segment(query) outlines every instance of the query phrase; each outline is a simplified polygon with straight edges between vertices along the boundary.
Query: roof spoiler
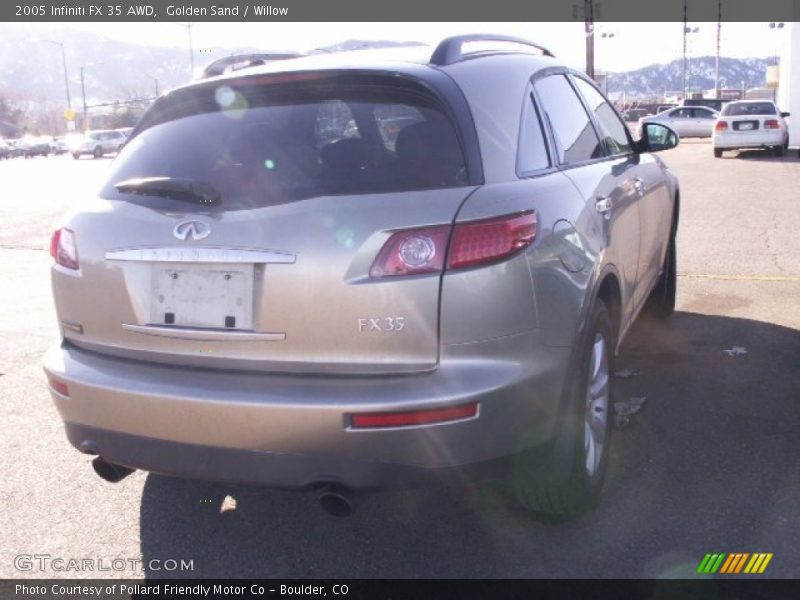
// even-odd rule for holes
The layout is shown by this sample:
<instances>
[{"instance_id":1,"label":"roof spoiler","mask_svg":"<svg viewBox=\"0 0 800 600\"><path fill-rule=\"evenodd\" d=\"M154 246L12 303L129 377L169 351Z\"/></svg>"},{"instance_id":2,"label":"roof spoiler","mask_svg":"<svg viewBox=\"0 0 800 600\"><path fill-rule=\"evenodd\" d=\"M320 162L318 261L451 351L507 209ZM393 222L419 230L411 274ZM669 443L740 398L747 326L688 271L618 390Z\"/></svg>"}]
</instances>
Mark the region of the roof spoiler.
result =
<instances>
[{"instance_id":1,"label":"roof spoiler","mask_svg":"<svg viewBox=\"0 0 800 600\"><path fill-rule=\"evenodd\" d=\"M538 50L545 56L554 57L554 54L547 48L533 42L520 38L512 36L489 34L469 34L467 35L454 36L442 40L433 53L430 59L430 63L434 65L443 66L455 63L464 59L469 53L466 54L462 52L462 47L465 43L476 42L495 42L515 44Z\"/></svg>"},{"instance_id":2,"label":"roof spoiler","mask_svg":"<svg viewBox=\"0 0 800 600\"><path fill-rule=\"evenodd\" d=\"M298 52L277 52L275 53L263 53L237 54L221 58L212 62L204 68L202 72L198 75L197 79L204 79L221 75L227 72L254 66L263 65L273 61L293 59L304 55Z\"/></svg>"}]
</instances>

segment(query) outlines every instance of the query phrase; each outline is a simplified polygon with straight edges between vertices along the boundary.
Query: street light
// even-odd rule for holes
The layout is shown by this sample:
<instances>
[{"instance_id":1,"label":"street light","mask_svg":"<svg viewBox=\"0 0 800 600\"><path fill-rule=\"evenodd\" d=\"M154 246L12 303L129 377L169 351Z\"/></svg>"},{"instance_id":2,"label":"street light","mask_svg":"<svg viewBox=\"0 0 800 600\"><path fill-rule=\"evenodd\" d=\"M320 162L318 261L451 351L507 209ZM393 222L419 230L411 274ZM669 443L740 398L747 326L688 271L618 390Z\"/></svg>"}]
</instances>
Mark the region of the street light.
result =
<instances>
[{"instance_id":1,"label":"street light","mask_svg":"<svg viewBox=\"0 0 800 600\"><path fill-rule=\"evenodd\" d=\"M86 101L85 86L84 72L85 68L92 67L99 65L106 64L102 61L80 66L80 78L82 98L83 120L83 129L86 130L88 122L88 109Z\"/></svg>"},{"instance_id":2,"label":"street light","mask_svg":"<svg viewBox=\"0 0 800 600\"><path fill-rule=\"evenodd\" d=\"M607 96L608 92L608 76L609 74L606 68L603 81L604 85L604 92ZM611 32L604 32L600 34L601 39L605 39L609 40L615 37L615 33Z\"/></svg>"},{"instance_id":3,"label":"street light","mask_svg":"<svg viewBox=\"0 0 800 600\"><path fill-rule=\"evenodd\" d=\"M68 109L71 109L71 98L69 88L69 83L66 60L65 50L64 43L56 41L50 40L41 40L41 41L59 46L61 49L63 66L67 104Z\"/></svg>"},{"instance_id":4,"label":"street light","mask_svg":"<svg viewBox=\"0 0 800 600\"><path fill-rule=\"evenodd\" d=\"M687 90L687 38L688 34L699 33L699 27L691 27L684 25L683 34L683 99L686 100Z\"/></svg>"},{"instance_id":5,"label":"street light","mask_svg":"<svg viewBox=\"0 0 800 600\"><path fill-rule=\"evenodd\" d=\"M785 24L782 22L770 22L769 27L771 30L778 31L784 28ZM774 57L775 59L775 65L779 65L779 57L777 45L776 44Z\"/></svg>"},{"instance_id":6,"label":"street light","mask_svg":"<svg viewBox=\"0 0 800 600\"><path fill-rule=\"evenodd\" d=\"M189 46L190 68L191 70L190 77L193 77L194 73L194 61L193 50L192 27L192 23L176 23L176 25L187 28Z\"/></svg>"}]
</instances>

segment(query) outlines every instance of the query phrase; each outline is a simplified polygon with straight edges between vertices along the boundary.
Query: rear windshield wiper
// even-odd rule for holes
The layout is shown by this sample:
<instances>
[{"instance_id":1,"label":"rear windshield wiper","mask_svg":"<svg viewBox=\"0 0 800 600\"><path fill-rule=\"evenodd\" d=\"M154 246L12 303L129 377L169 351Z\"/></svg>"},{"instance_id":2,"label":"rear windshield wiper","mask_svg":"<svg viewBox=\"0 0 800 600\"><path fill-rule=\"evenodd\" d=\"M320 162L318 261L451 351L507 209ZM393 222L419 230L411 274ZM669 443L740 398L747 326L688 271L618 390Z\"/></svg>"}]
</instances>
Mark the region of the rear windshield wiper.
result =
<instances>
[{"instance_id":1,"label":"rear windshield wiper","mask_svg":"<svg viewBox=\"0 0 800 600\"><path fill-rule=\"evenodd\" d=\"M209 183L186 178L164 177L143 177L129 179L113 185L120 192L125 193L165 197L178 200L196 202L205 205L211 205L218 204L221 200L221 193Z\"/></svg>"}]
</instances>

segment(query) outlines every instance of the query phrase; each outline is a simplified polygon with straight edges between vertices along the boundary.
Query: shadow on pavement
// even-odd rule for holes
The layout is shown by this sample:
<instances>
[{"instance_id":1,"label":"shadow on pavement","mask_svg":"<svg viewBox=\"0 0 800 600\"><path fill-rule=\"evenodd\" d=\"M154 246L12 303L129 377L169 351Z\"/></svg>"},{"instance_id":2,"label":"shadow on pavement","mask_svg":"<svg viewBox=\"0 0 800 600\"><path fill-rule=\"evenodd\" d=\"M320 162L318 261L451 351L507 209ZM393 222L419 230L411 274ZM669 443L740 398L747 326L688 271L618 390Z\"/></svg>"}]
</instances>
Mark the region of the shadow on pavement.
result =
<instances>
[{"instance_id":1,"label":"shadow on pavement","mask_svg":"<svg viewBox=\"0 0 800 600\"><path fill-rule=\"evenodd\" d=\"M617 362L617 371L627 369L635 375L617 379L616 400L646 396L645 405L628 428L615 431L605 497L597 511L561 524L538 519L512 507L500 489L466 483L445 488L387 491L365 497L352 517L335 519L320 510L312 493L208 483L148 475L141 500L141 549L145 566L152 559L193 559L195 571L180 573L147 570L147 576L218 577L691 577L705 552L774 552L767 576L798 577L800 569L795 541L800 533L800 474L797 445L800 416L800 331L752 320L678 312L667 323L642 318L632 331Z\"/></svg>"},{"instance_id":2,"label":"shadow on pavement","mask_svg":"<svg viewBox=\"0 0 800 600\"><path fill-rule=\"evenodd\" d=\"M792 162L798 157L798 153L792 150L786 150L782 156L776 156L769 150L760 150L725 151L722 158L741 159L752 161L775 162Z\"/></svg>"}]
</instances>

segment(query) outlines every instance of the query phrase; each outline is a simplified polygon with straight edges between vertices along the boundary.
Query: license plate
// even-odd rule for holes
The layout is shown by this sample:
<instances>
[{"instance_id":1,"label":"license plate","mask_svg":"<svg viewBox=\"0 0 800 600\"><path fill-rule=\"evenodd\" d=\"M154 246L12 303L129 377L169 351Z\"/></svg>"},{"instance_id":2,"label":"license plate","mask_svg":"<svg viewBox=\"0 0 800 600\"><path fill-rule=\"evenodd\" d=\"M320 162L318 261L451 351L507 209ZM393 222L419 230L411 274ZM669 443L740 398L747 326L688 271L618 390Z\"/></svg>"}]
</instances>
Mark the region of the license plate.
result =
<instances>
[{"instance_id":1,"label":"license plate","mask_svg":"<svg viewBox=\"0 0 800 600\"><path fill-rule=\"evenodd\" d=\"M754 127L753 123L749 122L743 122L739 124L739 130L752 130Z\"/></svg>"},{"instance_id":2,"label":"license plate","mask_svg":"<svg viewBox=\"0 0 800 600\"><path fill-rule=\"evenodd\" d=\"M227 329L252 329L253 265L188 265L184 263L161 263L153 266L153 292L151 308L151 324L204 328Z\"/></svg>"}]
</instances>

